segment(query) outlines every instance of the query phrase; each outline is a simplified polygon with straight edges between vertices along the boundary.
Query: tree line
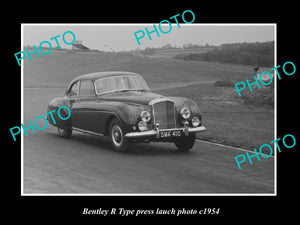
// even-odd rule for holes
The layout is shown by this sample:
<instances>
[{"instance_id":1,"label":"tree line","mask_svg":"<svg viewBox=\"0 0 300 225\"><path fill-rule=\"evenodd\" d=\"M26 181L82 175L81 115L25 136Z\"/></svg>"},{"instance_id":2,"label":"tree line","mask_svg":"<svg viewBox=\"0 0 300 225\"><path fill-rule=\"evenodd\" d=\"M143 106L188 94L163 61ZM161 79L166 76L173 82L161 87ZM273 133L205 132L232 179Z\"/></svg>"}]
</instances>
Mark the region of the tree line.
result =
<instances>
[{"instance_id":1,"label":"tree line","mask_svg":"<svg viewBox=\"0 0 300 225\"><path fill-rule=\"evenodd\" d=\"M172 46L171 44L167 44L160 47L150 48L152 47L147 47L143 50L135 50L137 51L141 54L146 55L154 55L157 51L162 50L179 50L177 51L188 49L198 49L200 50L204 48L206 49L208 48L212 48L216 47L213 45L209 45L208 43L201 45L189 43L182 45L182 47Z\"/></svg>"},{"instance_id":2,"label":"tree line","mask_svg":"<svg viewBox=\"0 0 300 225\"><path fill-rule=\"evenodd\" d=\"M247 43L245 42L241 43L223 44L205 53L201 53L179 54L175 55L174 58L186 60L212 61L227 63L233 63L249 65L257 65L265 67L269 67L274 65L274 41L269 41L267 42L261 42Z\"/></svg>"}]
</instances>

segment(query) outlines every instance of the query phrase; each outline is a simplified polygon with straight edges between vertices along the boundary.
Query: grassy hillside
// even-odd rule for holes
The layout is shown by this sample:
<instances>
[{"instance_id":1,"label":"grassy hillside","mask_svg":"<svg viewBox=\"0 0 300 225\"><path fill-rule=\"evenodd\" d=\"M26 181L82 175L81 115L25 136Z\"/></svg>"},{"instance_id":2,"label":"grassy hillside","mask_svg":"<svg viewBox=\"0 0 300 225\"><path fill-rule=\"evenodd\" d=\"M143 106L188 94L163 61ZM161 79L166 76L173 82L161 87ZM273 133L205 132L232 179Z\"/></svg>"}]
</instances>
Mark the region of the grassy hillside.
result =
<instances>
[{"instance_id":1,"label":"grassy hillside","mask_svg":"<svg viewBox=\"0 0 300 225\"><path fill-rule=\"evenodd\" d=\"M255 65L258 63L259 66L269 67L274 65L274 40L269 42L242 43L224 44L220 45L222 46L217 47L212 50L205 53L193 53L186 55L180 54L173 56L176 58L186 60L214 61L218 62L229 63L233 63L249 65Z\"/></svg>"},{"instance_id":2,"label":"grassy hillside","mask_svg":"<svg viewBox=\"0 0 300 225\"><path fill-rule=\"evenodd\" d=\"M152 57L161 58L172 58L177 55L181 55L196 54L205 53L215 48L213 47L202 47L200 48L190 48L186 49L180 48L162 49L150 48L146 48L145 50L141 50L139 53L143 55L148 55Z\"/></svg>"},{"instance_id":3,"label":"grassy hillside","mask_svg":"<svg viewBox=\"0 0 300 225\"><path fill-rule=\"evenodd\" d=\"M157 91L162 94L169 96L180 96L189 98L195 101L199 106L202 113L204 126L208 127L206 131L197 135L202 140L203 140L251 150L254 148L258 148L262 145L274 140L274 114L273 105L252 104L252 102L248 102L238 96L234 87L216 87L212 84L201 84L189 86L183 89L181 88L176 88ZM256 96L260 95L260 99L264 97L264 93L258 91L257 93L251 93ZM268 92L268 96L270 96L270 88L265 88Z\"/></svg>"},{"instance_id":4,"label":"grassy hillside","mask_svg":"<svg viewBox=\"0 0 300 225\"><path fill-rule=\"evenodd\" d=\"M36 55L32 55L34 61L30 62L26 56L24 70L24 87L42 86L55 87L66 87L69 82L76 76L86 73L101 71L116 70L130 71L139 73L144 76L148 83L161 83L189 81L200 81L208 80L215 81L224 77L241 78L247 78L253 71L252 67L241 65L232 65L210 62L206 62L184 61L176 59L161 59L146 57L135 56L128 54L106 53L94 53L74 52L54 51L48 55L41 55L40 59Z\"/></svg>"}]
</instances>

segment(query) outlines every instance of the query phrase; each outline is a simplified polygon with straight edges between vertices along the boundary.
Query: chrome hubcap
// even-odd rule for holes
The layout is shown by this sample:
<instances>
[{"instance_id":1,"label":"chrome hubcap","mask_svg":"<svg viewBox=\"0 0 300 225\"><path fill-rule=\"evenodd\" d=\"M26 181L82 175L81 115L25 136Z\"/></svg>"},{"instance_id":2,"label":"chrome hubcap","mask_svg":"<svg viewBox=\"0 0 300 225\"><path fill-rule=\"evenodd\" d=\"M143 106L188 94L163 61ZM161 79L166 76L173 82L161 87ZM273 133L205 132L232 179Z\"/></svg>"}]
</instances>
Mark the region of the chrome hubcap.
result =
<instances>
[{"instance_id":1,"label":"chrome hubcap","mask_svg":"<svg viewBox=\"0 0 300 225\"><path fill-rule=\"evenodd\" d=\"M118 147L122 145L123 141L123 136L121 128L118 126L120 125L114 124L112 128L112 138L114 145L118 146Z\"/></svg>"},{"instance_id":2,"label":"chrome hubcap","mask_svg":"<svg viewBox=\"0 0 300 225\"><path fill-rule=\"evenodd\" d=\"M62 128L58 128L58 132L61 136L63 134L64 130Z\"/></svg>"}]
</instances>

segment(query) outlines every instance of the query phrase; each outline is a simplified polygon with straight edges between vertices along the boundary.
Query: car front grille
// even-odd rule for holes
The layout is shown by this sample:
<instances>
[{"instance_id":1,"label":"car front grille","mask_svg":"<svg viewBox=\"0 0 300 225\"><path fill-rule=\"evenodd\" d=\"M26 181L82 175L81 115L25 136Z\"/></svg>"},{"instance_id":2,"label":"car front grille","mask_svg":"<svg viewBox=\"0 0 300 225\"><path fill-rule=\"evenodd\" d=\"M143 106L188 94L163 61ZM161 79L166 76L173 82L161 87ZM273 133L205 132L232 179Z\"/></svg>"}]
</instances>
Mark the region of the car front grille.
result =
<instances>
[{"instance_id":1,"label":"car front grille","mask_svg":"<svg viewBox=\"0 0 300 225\"><path fill-rule=\"evenodd\" d=\"M154 124L159 124L159 128L162 129L169 129L176 128L176 119L174 102L170 100L163 100L153 103L152 105L154 120Z\"/></svg>"}]
</instances>

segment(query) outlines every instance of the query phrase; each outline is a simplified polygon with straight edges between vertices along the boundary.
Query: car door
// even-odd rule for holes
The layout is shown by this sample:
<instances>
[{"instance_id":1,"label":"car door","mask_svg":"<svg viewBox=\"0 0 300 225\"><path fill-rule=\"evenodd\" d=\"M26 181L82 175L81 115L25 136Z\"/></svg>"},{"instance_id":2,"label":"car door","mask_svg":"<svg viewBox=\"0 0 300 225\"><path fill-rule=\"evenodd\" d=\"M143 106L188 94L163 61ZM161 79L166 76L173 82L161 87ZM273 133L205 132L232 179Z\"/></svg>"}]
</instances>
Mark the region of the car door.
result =
<instances>
[{"instance_id":1,"label":"car door","mask_svg":"<svg viewBox=\"0 0 300 225\"><path fill-rule=\"evenodd\" d=\"M73 128L81 129L83 131L87 131L95 133L102 135L104 134L106 118L110 115L107 111L103 109L103 105L101 100L97 99L96 96L93 81L91 80L81 80L76 84L70 88L69 100L70 98L71 104L72 120L72 124Z\"/></svg>"},{"instance_id":2,"label":"car door","mask_svg":"<svg viewBox=\"0 0 300 225\"><path fill-rule=\"evenodd\" d=\"M79 89L80 81L75 81L70 88L68 93L67 94L67 95L69 98L71 105L71 113L72 123L72 127L77 127L78 125L78 121L80 120L79 115L80 103L78 93L79 93Z\"/></svg>"},{"instance_id":3,"label":"car door","mask_svg":"<svg viewBox=\"0 0 300 225\"><path fill-rule=\"evenodd\" d=\"M96 97L94 89L93 81L89 80L81 80L80 82L78 96L78 100L75 104L73 110L75 113L75 121L71 120L73 121L73 126L80 129L88 131L90 131L94 130L93 128L93 124L94 118L93 114L95 103L95 97Z\"/></svg>"}]
</instances>

